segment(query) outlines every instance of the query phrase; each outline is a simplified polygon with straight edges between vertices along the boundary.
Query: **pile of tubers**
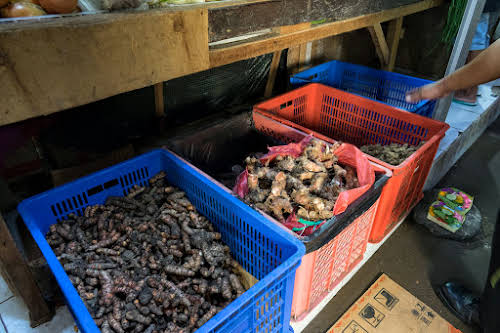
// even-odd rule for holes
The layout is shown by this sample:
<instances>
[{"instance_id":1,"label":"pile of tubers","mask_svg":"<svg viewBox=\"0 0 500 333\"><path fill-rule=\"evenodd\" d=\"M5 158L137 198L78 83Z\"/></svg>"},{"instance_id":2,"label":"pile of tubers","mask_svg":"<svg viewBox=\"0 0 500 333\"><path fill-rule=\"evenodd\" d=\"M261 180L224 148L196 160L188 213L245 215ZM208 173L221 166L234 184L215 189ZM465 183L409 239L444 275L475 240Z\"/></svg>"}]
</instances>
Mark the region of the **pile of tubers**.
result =
<instances>
[{"instance_id":1,"label":"pile of tubers","mask_svg":"<svg viewBox=\"0 0 500 333\"><path fill-rule=\"evenodd\" d=\"M365 145L359 148L361 151L372 156L392 165L398 165L402 163L410 156L415 152L423 145L425 144L425 141L421 141L419 145L415 146L404 144L392 143L388 145L372 144L374 145Z\"/></svg>"},{"instance_id":2,"label":"pile of tubers","mask_svg":"<svg viewBox=\"0 0 500 333\"><path fill-rule=\"evenodd\" d=\"M247 157L245 161L248 173L248 193L244 198L246 202L271 215L279 221L285 221L294 211L297 217L309 221L316 221L328 219L333 217L333 209L339 194L343 191L359 187L355 170L349 166L343 167L337 163L337 158L333 153L340 143L331 146L319 140L312 139L299 157L288 156L278 156L270 162L264 163L255 157Z\"/></svg>"},{"instance_id":3,"label":"pile of tubers","mask_svg":"<svg viewBox=\"0 0 500 333\"><path fill-rule=\"evenodd\" d=\"M126 197L109 197L104 205L89 206L85 209L84 216L69 215L68 219L51 226L46 238L57 256L102 333L146 332L185 333L193 332L245 291L236 272L238 264L231 256L229 248L222 243L220 233L215 232L210 221L198 213L182 191L167 185L163 171L151 178L149 187L134 186Z\"/></svg>"}]
</instances>

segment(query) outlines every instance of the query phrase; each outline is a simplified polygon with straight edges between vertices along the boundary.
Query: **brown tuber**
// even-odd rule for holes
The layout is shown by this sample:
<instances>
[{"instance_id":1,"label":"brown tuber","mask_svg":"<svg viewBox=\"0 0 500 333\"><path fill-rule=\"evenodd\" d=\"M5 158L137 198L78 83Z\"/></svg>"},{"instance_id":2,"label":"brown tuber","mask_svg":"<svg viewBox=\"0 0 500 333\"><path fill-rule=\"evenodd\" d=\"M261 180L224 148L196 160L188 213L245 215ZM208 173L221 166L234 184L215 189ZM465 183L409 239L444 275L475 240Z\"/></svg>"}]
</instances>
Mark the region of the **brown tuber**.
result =
<instances>
[{"instance_id":1,"label":"brown tuber","mask_svg":"<svg viewBox=\"0 0 500 333\"><path fill-rule=\"evenodd\" d=\"M129 332L179 332L192 333L233 300L245 291L237 275L235 260L231 257L229 249L221 240L221 236L206 218L198 214L183 192L173 187L166 187L163 172L149 179L150 187L134 186L127 197L109 197L105 205L88 206L82 217L72 215L66 220L51 226L46 236L49 244L55 248L59 259L89 311L102 332L116 333ZM279 186L283 192L284 185L282 181Z\"/></svg>"},{"instance_id":2,"label":"brown tuber","mask_svg":"<svg viewBox=\"0 0 500 333\"><path fill-rule=\"evenodd\" d=\"M359 185L354 169L347 166L345 168L337 163L337 158L333 153L340 143L330 146L320 140L312 139L299 157L295 158L288 156L278 156L272 161L265 163L254 157L247 157L246 161L248 174L248 184L249 192L244 199L250 204L270 214L278 220L284 222L293 212L300 218L311 221L325 220L333 217L333 207L340 192L358 187Z\"/></svg>"},{"instance_id":3,"label":"brown tuber","mask_svg":"<svg viewBox=\"0 0 500 333\"><path fill-rule=\"evenodd\" d=\"M421 141L418 145L414 146L406 144L392 143L388 145L375 144L371 145L365 145L360 148L361 151L372 156L392 165L398 165L402 163L422 146L425 144L425 141Z\"/></svg>"}]
</instances>

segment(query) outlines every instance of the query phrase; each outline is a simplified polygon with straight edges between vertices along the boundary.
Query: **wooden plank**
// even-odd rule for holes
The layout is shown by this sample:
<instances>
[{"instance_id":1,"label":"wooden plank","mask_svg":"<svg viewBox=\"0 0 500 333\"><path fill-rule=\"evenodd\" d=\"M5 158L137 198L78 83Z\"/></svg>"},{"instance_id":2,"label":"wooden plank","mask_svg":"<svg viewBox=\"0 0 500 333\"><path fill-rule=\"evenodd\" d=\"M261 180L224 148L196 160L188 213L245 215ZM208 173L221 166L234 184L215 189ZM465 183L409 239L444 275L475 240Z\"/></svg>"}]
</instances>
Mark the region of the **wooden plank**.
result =
<instances>
[{"instance_id":1,"label":"wooden plank","mask_svg":"<svg viewBox=\"0 0 500 333\"><path fill-rule=\"evenodd\" d=\"M305 67L307 67L308 61L308 56L307 51L308 47L308 43L305 43L300 45L300 53L299 57L298 70L299 72L304 70Z\"/></svg>"},{"instance_id":2,"label":"wooden plank","mask_svg":"<svg viewBox=\"0 0 500 333\"><path fill-rule=\"evenodd\" d=\"M277 51L283 49L331 36L375 25L375 24L392 20L396 18L412 14L441 5L445 0L424 0L413 4L369 14L336 22L327 23L304 30L282 35L274 36L264 39L221 48L212 49L210 52L210 66L215 67Z\"/></svg>"},{"instance_id":3,"label":"wooden plank","mask_svg":"<svg viewBox=\"0 0 500 333\"><path fill-rule=\"evenodd\" d=\"M91 102L124 92L136 89L206 69L209 65L208 52L208 17L206 8L182 11L166 10L155 10L144 12L127 12L111 15L99 14L71 18L70 24L64 19L33 22L7 23L0 25L0 85L4 90L3 98L0 104L0 125L11 123L32 117L51 113Z\"/></svg>"},{"instance_id":4,"label":"wooden plank","mask_svg":"<svg viewBox=\"0 0 500 333\"><path fill-rule=\"evenodd\" d=\"M300 46L295 46L288 48L287 59L287 67L289 74L294 74L298 72L299 65L300 59Z\"/></svg>"},{"instance_id":5,"label":"wooden plank","mask_svg":"<svg viewBox=\"0 0 500 333\"><path fill-rule=\"evenodd\" d=\"M399 44L401 38L402 32L403 16L389 22L389 24L387 36L387 40L390 50L389 60L386 67L386 70L393 71L395 65Z\"/></svg>"},{"instance_id":6,"label":"wooden plank","mask_svg":"<svg viewBox=\"0 0 500 333\"><path fill-rule=\"evenodd\" d=\"M29 311L31 326L34 327L50 320L53 315L53 311L49 307L45 301L38 286L37 285L27 264L17 248L13 239L2 216L0 216L0 263L1 269L5 274L9 285L14 286L16 294L22 298Z\"/></svg>"},{"instance_id":7,"label":"wooden plank","mask_svg":"<svg viewBox=\"0 0 500 333\"><path fill-rule=\"evenodd\" d=\"M218 41L261 30L289 25L296 25L305 22L310 22L321 20L328 22L338 21L375 12L415 3L417 0L358 0L354 1L350 0L273 0L265 3L255 3L238 6L227 6L209 11L210 42Z\"/></svg>"},{"instance_id":8,"label":"wooden plank","mask_svg":"<svg viewBox=\"0 0 500 333\"><path fill-rule=\"evenodd\" d=\"M375 24L375 25L368 27L369 33L370 31L371 38L375 47L377 55L380 61L382 69L389 63L389 48L382 28L380 23Z\"/></svg>"},{"instance_id":9,"label":"wooden plank","mask_svg":"<svg viewBox=\"0 0 500 333\"><path fill-rule=\"evenodd\" d=\"M272 60L270 67L268 78L266 85L264 96L265 97L267 98L271 96L274 87L276 76L278 70L282 52L281 50L279 51L274 52Z\"/></svg>"},{"instance_id":10,"label":"wooden plank","mask_svg":"<svg viewBox=\"0 0 500 333\"><path fill-rule=\"evenodd\" d=\"M164 93L163 95L164 89L164 83L162 82L154 85L155 106L155 112L156 116L161 117L165 116L164 101Z\"/></svg>"},{"instance_id":11,"label":"wooden plank","mask_svg":"<svg viewBox=\"0 0 500 333\"><path fill-rule=\"evenodd\" d=\"M305 23L301 23L294 25L290 25L278 27L275 31L281 34L285 34L293 32L305 30L311 27L311 23L309 22L303 22Z\"/></svg>"},{"instance_id":12,"label":"wooden plank","mask_svg":"<svg viewBox=\"0 0 500 333\"><path fill-rule=\"evenodd\" d=\"M318 40L312 42L311 63L312 66L322 63L325 55L324 44L325 40Z\"/></svg>"}]
</instances>

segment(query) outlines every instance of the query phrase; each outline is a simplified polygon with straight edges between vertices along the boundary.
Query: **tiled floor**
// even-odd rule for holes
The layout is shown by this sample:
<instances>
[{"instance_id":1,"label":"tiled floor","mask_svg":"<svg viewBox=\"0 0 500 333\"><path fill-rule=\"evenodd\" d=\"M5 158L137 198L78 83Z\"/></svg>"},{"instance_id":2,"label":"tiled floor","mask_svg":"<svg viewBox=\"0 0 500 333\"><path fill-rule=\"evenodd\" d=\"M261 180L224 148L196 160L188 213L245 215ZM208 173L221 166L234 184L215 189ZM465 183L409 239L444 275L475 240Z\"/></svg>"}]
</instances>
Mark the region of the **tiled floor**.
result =
<instances>
[{"instance_id":1,"label":"tiled floor","mask_svg":"<svg viewBox=\"0 0 500 333\"><path fill-rule=\"evenodd\" d=\"M27 309L22 300L12 294L3 278L0 275L0 333L73 333L78 332L73 319L66 306L57 309L56 314L51 321L35 328L30 328L29 314Z\"/></svg>"}]
</instances>

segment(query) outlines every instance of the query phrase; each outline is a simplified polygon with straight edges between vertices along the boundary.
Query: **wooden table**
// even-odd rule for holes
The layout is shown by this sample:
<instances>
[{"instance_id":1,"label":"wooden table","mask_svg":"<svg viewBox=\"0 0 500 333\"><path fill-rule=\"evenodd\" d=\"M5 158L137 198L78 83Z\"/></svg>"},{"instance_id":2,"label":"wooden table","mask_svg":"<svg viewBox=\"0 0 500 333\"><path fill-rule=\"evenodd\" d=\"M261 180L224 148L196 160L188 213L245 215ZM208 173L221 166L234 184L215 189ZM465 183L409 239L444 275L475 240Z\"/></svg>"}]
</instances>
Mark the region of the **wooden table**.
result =
<instances>
[{"instance_id":1,"label":"wooden table","mask_svg":"<svg viewBox=\"0 0 500 333\"><path fill-rule=\"evenodd\" d=\"M376 45L378 54L384 67L390 69L394 64L403 17L440 5L444 0L386 0L382 1L362 0L354 2L347 0L249 0L230 5L218 3L201 6L189 6L184 9L161 9L142 12L125 12L113 14L100 14L48 19L32 20L10 23L0 23L0 85L3 89L0 107L0 125L12 123L85 104L124 92L149 86L178 77L215 67L273 52L277 58L281 50L302 45L308 42L362 28L369 28ZM210 46L209 43L216 43L248 33L267 29L267 33L255 39ZM387 38L385 38L380 23L391 21ZM322 20L322 24L310 24L316 20Z\"/></svg>"},{"instance_id":2,"label":"wooden table","mask_svg":"<svg viewBox=\"0 0 500 333\"><path fill-rule=\"evenodd\" d=\"M392 71L394 65L404 17L442 4L445 0L359 0L354 2L349 0L243 0L230 3L216 3L137 12L125 12L29 20L10 23L0 23L0 86L3 90L0 106L0 126L56 112L95 101L124 92L157 84L158 111L162 112L161 82L211 68L270 53L274 54L265 94L270 96L282 50L289 49L288 63L300 62L304 55L305 45L309 42L367 27L374 42L382 67ZM2 254L0 261L10 281L29 307L33 326L50 318L51 313L8 232L4 221L0 218ZM380 25L384 22L390 22L386 37ZM255 33L253 38L248 38L248 33Z\"/></svg>"}]
</instances>

